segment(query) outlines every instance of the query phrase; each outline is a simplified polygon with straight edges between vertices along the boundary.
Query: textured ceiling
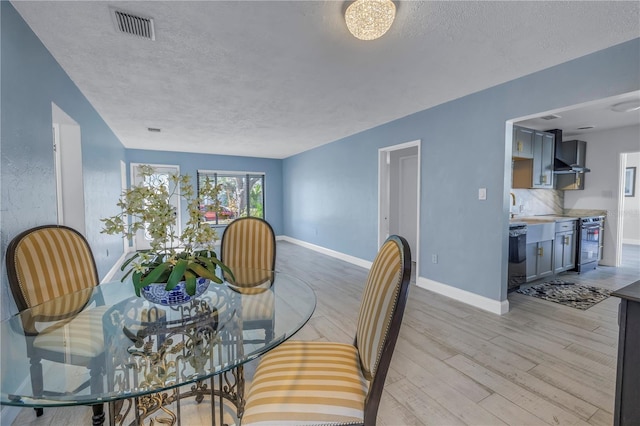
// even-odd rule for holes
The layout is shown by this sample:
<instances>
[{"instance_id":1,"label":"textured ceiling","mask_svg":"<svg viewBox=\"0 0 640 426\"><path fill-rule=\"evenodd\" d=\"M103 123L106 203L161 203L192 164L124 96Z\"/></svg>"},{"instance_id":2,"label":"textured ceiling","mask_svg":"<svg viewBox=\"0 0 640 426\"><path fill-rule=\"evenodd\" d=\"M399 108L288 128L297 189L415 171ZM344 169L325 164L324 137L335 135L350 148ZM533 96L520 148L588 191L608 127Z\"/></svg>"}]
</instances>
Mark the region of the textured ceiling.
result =
<instances>
[{"instance_id":1,"label":"textured ceiling","mask_svg":"<svg viewBox=\"0 0 640 426\"><path fill-rule=\"evenodd\" d=\"M283 158L410 114L640 36L640 2L517 1L507 2L479 1L398 1L397 19L388 33L380 39L368 42L357 40L348 33L342 16L347 3L336 1L116 1L24 1L12 1L13 5L127 148L133 148ZM116 32L109 11L110 7L154 18L157 40L151 41ZM149 127L162 129L160 133L148 132Z\"/></svg>"}]
</instances>

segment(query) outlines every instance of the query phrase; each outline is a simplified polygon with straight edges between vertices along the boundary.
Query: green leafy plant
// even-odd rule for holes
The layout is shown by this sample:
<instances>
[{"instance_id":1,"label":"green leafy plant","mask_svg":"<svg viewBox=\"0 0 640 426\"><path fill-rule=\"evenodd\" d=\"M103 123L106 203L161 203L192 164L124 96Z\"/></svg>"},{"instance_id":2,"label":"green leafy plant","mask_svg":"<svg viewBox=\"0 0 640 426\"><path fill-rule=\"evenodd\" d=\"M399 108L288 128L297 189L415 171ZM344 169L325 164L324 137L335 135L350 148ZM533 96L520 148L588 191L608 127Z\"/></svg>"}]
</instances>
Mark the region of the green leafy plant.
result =
<instances>
[{"instance_id":1,"label":"green leafy plant","mask_svg":"<svg viewBox=\"0 0 640 426\"><path fill-rule=\"evenodd\" d=\"M101 220L103 224L102 234L121 234L123 238L132 239L138 231L142 230L151 238L150 245L151 249L137 252L122 265L121 271L127 270L121 281L131 275L136 295L140 296L140 289L152 283L166 283L165 290L172 290L181 281L185 281L186 292L191 295L195 294L197 277L202 277L221 284L222 280L216 273L217 267L233 277L233 273L217 257L214 246L218 238L215 229L203 223L204 219L202 210L220 212L218 197L221 188L207 179L201 186L199 194L195 193L189 175L172 174L168 176L155 173L153 167L146 165L137 167L143 182L124 191L117 205L121 208L121 213ZM175 205L172 201L178 197L186 201L188 212L188 220L181 234L177 235L178 223ZM212 204L204 204L205 199Z\"/></svg>"}]
</instances>

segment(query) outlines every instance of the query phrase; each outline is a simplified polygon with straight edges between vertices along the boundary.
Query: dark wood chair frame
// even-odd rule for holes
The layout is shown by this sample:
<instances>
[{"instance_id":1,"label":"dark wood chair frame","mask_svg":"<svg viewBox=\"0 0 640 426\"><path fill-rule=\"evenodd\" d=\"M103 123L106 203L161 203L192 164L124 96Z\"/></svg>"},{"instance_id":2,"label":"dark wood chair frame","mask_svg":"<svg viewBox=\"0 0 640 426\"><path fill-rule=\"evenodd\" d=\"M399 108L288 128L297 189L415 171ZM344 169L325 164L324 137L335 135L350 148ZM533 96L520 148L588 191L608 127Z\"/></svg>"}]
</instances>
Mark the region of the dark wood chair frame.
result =
<instances>
[{"instance_id":1,"label":"dark wood chair frame","mask_svg":"<svg viewBox=\"0 0 640 426\"><path fill-rule=\"evenodd\" d=\"M385 381L399 334L403 316L406 305L411 275L411 255L410 248L407 242L403 237L393 235L388 238L393 240L401 247L403 263L402 268L402 280L398 297L393 312L389 330L384 339L381 356L378 363L375 373L365 400L364 419L363 425L370 426L375 426L377 413L379 406ZM354 339L354 346L357 346L357 339Z\"/></svg>"},{"instance_id":2,"label":"dark wood chair frame","mask_svg":"<svg viewBox=\"0 0 640 426\"><path fill-rule=\"evenodd\" d=\"M41 318L22 317L26 337L27 351L30 361L30 374L34 396L60 395L57 393L44 390L43 375L41 360L44 359L60 363L70 363L75 365L88 367L90 374L90 380L80 385L74 392L78 392L90 385L92 393L99 393L102 389L102 367L104 363L100 358L92 359L81 356L74 356L65 360L65 355L57 352L34 348L34 341L38 334L33 327L34 323L40 321L56 321L74 317L88 305L94 301L99 305L104 305L104 301L101 297L93 298L88 294L87 301L81 308L60 316ZM22 232L12 239L7 248L6 261L8 279L12 293L18 309L21 312L29 308L20 288L16 266L14 261L18 245L24 238L35 231L50 228L65 229L73 232L79 236L91 253L90 247L85 237L73 228L61 225L45 225L32 228ZM103 404L92 405L93 414L92 421L94 425L100 425L104 423L105 416ZM96 286L100 284L94 257L91 255L92 264ZM34 407L37 417L43 416L43 407Z\"/></svg>"}]
</instances>

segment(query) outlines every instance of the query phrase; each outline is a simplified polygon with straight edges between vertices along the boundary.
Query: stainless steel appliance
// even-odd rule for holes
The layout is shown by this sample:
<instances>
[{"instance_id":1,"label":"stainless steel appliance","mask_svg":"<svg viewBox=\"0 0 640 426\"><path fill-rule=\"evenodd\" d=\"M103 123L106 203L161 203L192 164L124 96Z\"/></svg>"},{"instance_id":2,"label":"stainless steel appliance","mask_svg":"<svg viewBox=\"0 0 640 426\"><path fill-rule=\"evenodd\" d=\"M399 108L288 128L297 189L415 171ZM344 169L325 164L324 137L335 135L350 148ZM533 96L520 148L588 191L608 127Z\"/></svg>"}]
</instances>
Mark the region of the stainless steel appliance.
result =
<instances>
[{"instance_id":1,"label":"stainless steel appliance","mask_svg":"<svg viewBox=\"0 0 640 426\"><path fill-rule=\"evenodd\" d=\"M555 135L555 147L554 172L555 189L562 190L584 190L586 172L587 173L591 171L586 166L586 142L577 140L563 141L563 130L557 129L547 131Z\"/></svg>"},{"instance_id":2,"label":"stainless steel appliance","mask_svg":"<svg viewBox=\"0 0 640 426\"><path fill-rule=\"evenodd\" d=\"M526 247L527 225L522 223L515 223L510 225L509 230L509 240L508 285L508 292L516 290L523 284L526 282Z\"/></svg>"},{"instance_id":3,"label":"stainless steel appliance","mask_svg":"<svg viewBox=\"0 0 640 426\"><path fill-rule=\"evenodd\" d=\"M601 257L602 241L602 233L604 222L604 217L600 216L594 216L590 217L582 217L578 220L576 252L576 264L575 271L580 272L595 269Z\"/></svg>"}]
</instances>

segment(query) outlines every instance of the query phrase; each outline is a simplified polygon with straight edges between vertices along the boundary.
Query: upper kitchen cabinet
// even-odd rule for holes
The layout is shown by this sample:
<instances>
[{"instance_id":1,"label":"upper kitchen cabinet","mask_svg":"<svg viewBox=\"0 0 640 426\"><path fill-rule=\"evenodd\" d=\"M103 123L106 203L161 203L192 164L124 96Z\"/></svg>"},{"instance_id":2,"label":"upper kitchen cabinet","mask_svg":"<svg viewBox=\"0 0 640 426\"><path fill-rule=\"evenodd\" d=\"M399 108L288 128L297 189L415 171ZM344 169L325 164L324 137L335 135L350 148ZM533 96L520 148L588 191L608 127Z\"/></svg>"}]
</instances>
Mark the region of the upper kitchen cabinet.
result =
<instances>
[{"instance_id":1,"label":"upper kitchen cabinet","mask_svg":"<svg viewBox=\"0 0 640 426\"><path fill-rule=\"evenodd\" d=\"M524 158L533 159L533 137L534 131L530 129L525 128L518 126L513 126L513 141L512 156L518 158Z\"/></svg>"},{"instance_id":2,"label":"upper kitchen cabinet","mask_svg":"<svg viewBox=\"0 0 640 426\"><path fill-rule=\"evenodd\" d=\"M554 142L554 134L537 131L534 132L533 149L533 182L532 187L537 188L554 189L554 184L553 177L555 149Z\"/></svg>"},{"instance_id":3,"label":"upper kitchen cabinet","mask_svg":"<svg viewBox=\"0 0 640 426\"><path fill-rule=\"evenodd\" d=\"M514 126L513 175L512 188L535 188L554 189L554 177L555 135L551 133L538 131L517 126ZM527 150L526 145L530 134L531 158L525 157ZM523 147L521 152L516 152L516 147Z\"/></svg>"}]
</instances>

